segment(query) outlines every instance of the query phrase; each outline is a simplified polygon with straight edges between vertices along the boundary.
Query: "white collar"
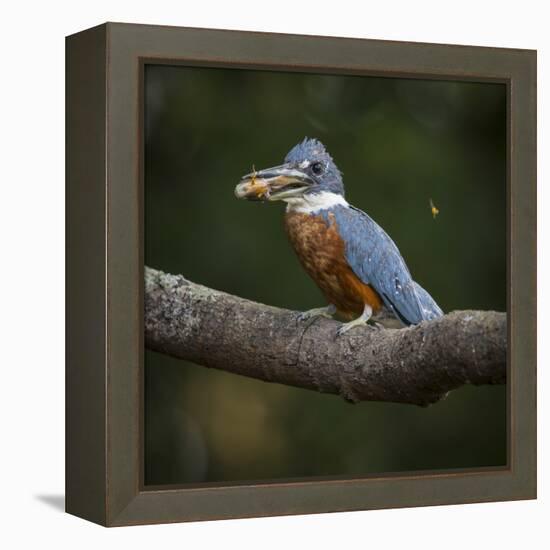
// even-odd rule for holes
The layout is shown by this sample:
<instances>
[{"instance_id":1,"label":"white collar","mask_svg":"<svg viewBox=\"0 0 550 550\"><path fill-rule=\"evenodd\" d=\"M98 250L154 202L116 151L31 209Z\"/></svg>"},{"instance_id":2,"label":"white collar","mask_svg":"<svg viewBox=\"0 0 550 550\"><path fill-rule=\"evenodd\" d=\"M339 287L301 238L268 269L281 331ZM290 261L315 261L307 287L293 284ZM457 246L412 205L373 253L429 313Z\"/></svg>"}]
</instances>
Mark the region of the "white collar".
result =
<instances>
[{"instance_id":1,"label":"white collar","mask_svg":"<svg viewBox=\"0 0 550 550\"><path fill-rule=\"evenodd\" d=\"M322 191L324 192L310 194L299 197L293 197L286 199L282 199L287 203L287 207L286 211L290 213L298 213L311 214L323 210L331 208L338 205L349 207L348 203L342 195L330 192Z\"/></svg>"}]
</instances>

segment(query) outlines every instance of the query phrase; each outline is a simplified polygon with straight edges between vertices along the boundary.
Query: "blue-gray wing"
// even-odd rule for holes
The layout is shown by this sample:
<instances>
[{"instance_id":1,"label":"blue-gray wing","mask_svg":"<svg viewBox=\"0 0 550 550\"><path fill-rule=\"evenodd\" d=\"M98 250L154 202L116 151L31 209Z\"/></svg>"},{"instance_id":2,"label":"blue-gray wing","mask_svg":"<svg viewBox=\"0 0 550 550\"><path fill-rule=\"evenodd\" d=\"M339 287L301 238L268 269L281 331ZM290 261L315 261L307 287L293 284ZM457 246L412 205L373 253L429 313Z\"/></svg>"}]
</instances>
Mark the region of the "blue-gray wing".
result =
<instances>
[{"instance_id":1,"label":"blue-gray wing","mask_svg":"<svg viewBox=\"0 0 550 550\"><path fill-rule=\"evenodd\" d=\"M441 309L429 293L422 287L418 283L414 282L415 289L418 296L424 319L427 320L432 320L442 316L443 312Z\"/></svg>"},{"instance_id":2,"label":"blue-gray wing","mask_svg":"<svg viewBox=\"0 0 550 550\"><path fill-rule=\"evenodd\" d=\"M395 243L383 229L365 213L355 207L339 206L332 209L339 232L345 243L345 253L346 259L355 274L365 283L373 287L381 297L387 307L406 325L415 324L436 316L441 311L426 291L414 282L408 269Z\"/></svg>"}]
</instances>

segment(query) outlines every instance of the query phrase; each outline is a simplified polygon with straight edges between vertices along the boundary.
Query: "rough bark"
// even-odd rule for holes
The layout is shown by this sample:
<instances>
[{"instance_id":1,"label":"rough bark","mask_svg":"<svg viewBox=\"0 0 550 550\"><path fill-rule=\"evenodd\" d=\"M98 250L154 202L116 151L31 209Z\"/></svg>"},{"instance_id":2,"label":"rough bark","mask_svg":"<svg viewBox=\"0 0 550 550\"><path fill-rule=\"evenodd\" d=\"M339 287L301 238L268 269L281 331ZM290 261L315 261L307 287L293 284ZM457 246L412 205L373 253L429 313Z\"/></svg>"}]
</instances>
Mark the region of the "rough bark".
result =
<instances>
[{"instance_id":1,"label":"rough bark","mask_svg":"<svg viewBox=\"0 0 550 550\"><path fill-rule=\"evenodd\" d=\"M180 275L166 274L150 268L145 269L145 344L150 349L210 367L270 382L275 382L339 395L352 402L368 400L427 405L445 397L449 391L465 384L504 384L506 377L506 314L492 311L457 311L431 322L424 322L417 326L395 330L390 329L356 328L340 337L336 337L337 321L321 318L300 322L298 313L257 303L192 283Z\"/></svg>"}]
</instances>

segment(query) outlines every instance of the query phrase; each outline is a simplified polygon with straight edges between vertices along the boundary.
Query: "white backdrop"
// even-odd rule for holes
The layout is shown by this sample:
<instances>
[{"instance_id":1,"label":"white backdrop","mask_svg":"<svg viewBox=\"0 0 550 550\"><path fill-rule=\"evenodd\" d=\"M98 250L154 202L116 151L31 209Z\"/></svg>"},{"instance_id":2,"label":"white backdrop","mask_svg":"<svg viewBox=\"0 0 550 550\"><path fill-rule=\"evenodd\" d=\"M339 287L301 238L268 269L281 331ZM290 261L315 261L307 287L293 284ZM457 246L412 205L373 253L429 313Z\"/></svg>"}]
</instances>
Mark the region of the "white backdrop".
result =
<instances>
[{"instance_id":1,"label":"white backdrop","mask_svg":"<svg viewBox=\"0 0 550 550\"><path fill-rule=\"evenodd\" d=\"M267 3L241 0L188 2L95 0L86 2L37 2L6 0L1 6L0 125L0 174L1 303L1 428L0 475L2 479L0 544L5 548L42 546L64 548L149 548L168 545L208 548L320 548L349 547L466 548L544 548L550 543L547 462L549 437L544 437L549 395L547 368L550 340L540 337L550 329L548 292L539 292L539 501L452 506L427 508L111 529L104 529L61 513L64 478L64 126L64 36L108 20L190 26L539 49L539 281L543 290L550 277L548 254L542 256L543 243L550 238L550 222L542 220L541 211L550 212L549 196L542 183L548 173L550 83L548 16L542 1L397 1L376 2L279 0Z\"/></svg>"}]
</instances>

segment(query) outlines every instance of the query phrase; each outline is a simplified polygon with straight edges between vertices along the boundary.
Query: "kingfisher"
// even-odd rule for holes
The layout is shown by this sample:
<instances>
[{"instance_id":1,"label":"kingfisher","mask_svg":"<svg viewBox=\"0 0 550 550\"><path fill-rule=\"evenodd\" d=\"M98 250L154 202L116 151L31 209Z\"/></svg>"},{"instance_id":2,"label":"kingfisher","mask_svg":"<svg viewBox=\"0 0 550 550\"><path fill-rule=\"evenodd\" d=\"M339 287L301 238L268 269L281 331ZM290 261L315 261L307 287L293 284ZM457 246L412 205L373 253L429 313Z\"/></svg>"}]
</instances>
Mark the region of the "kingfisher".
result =
<instances>
[{"instance_id":1,"label":"kingfisher","mask_svg":"<svg viewBox=\"0 0 550 550\"><path fill-rule=\"evenodd\" d=\"M371 327L408 326L435 319L443 315L441 309L427 291L414 281L398 247L386 232L368 214L346 202L342 175L326 148L319 140L306 138L289 151L281 165L249 173L243 176L235 189L236 198L268 202L283 201L287 204L284 224L290 242L302 266L320 289L328 302L327 306L306 311L299 316L301 320L321 315L331 317L337 314L347 322L338 327L337 335L341 335L353 328L366 325Z\"/></svg>"}]
</instances>

